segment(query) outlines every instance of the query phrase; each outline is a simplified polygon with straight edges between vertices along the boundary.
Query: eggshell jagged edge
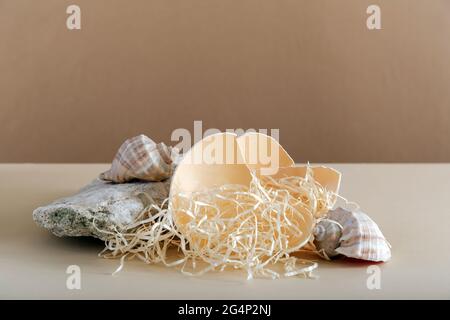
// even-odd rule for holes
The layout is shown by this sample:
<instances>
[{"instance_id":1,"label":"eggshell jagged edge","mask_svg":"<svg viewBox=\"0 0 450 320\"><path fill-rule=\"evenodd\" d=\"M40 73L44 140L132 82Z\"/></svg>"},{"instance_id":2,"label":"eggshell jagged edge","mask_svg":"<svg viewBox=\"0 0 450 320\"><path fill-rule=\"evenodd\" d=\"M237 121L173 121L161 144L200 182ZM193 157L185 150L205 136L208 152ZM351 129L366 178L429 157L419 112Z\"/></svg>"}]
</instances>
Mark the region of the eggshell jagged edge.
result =
<instances>
[{"instance_id":1,"label":"eggshell jagged edge","mask_svg":"<svg viewBox=\"0 0 450 320\"><path fill-rule=\"evenodd\" d=\"M249 163L245 157L250 152L258 152L250 142L252 138L260 139L264 139L266 143L272 143L278 148L279 162L280 166L275 174L271 175L274 179L289 176L306 176L307 166L296 166L294 161L280 144L273 138L264 134L255 132L247 133L239 137L235 133L224 132L208 136L195 144L184 156L178 165L172 179L169 198L169 205L174 212L178 211L174 199L174 195L181 193L187 194L212 188L227 184L234 184L249 185L251 181L251 169L261 174L262 170L266 166L260 163ZM199 156L203 159L203 152L211 143L215 143L219 139L223 139L224 153L233 152L237 163L231 164L224 163L220 164L197 163L192 160ZM329 190L337 193L339 189L341 177L340 172L324 166L312 167L314 178L323 186ZM178 219L174 216L176 225L185 223L184 219ZM312 228L313 220L307 222L312 225L306 227L310 231Z\"/></svg>"}]
</instances>

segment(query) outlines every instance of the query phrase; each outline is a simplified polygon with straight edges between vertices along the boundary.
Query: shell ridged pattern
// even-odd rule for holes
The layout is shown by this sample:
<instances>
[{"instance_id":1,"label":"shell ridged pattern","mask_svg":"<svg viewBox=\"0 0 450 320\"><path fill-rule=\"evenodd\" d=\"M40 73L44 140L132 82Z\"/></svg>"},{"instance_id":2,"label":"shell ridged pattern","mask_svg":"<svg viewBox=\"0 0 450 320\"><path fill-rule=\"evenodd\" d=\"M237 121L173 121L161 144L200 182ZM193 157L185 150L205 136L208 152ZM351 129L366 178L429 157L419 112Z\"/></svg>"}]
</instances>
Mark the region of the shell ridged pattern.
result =
<instances>
[{"instance_id":1,"label":"shell ridged pattern","mask_svg":"<svg viewBox=\"0 0 450 320\"><path fill-rule=\"evenodd\" d=\"M371 261L388 261L391 257L391 253L390 246L378 226L368 215L361 211L349 211L342 208L328 211L327 218L338 222L343 228L339 246L335 251L347 257Z\"/></svg>"},{"instance_id":2,"label":"shell ridged pattern","mask_svg":"<svg viewBox=\"0 0 450 320\"><path fill-rule=\"evenodd\" d=\"M111 169L100 174L100 179L120 183L128 182L133 180L156 181L162 181L172 176L174 168L174 162L172 159L173 148L167 146L163 143L156 143L148 137L144 135L139 135L125 141L119 149L113 160Z\"/></svg>"}]
</instances>

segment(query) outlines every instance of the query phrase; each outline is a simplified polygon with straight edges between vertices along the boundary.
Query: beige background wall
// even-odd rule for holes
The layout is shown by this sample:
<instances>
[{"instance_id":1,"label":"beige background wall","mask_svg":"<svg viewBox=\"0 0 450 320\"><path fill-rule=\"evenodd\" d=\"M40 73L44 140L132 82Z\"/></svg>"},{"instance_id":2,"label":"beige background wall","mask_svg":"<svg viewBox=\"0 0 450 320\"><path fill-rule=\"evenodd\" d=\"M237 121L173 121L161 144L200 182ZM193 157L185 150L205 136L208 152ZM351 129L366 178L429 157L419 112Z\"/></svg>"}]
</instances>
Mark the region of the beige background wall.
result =
<instances>
[{"instance_id":1,"label":"beige background wall","mask_svg":"<svg viewBox=\"0 0 450 320\"><path fill-rule=\"evenodd\" d=\"M450 161L450 1L392 0L365 1L255 0L42 0L0 0L0 162L105 162L110 160L123 139L142 132L157 140L169 143L172 130L180 127L192 129L194 120L203 120L204 128L279 128L282 142L297 161L344 162L375 161ZM369 31L366 27L366 7L374 2L382 8L382 31ZM66 7L73 3L80 5L82 12L82 31L66 30Z\"/></svg>"}]
</instances>

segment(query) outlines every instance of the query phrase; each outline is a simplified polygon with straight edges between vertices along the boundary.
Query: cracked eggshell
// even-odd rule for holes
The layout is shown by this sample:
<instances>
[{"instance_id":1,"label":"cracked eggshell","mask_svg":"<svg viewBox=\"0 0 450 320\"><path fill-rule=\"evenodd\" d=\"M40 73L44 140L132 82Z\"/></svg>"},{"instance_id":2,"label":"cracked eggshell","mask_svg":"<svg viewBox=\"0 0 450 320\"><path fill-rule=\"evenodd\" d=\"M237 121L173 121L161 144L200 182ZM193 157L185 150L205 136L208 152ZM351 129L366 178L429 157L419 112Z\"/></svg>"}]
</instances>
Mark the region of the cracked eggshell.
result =
<instances>
[{"instance_id":1,"label":"cracked eggshell","mask_svg":"<svg viewBox=\"0 0 450 320\"><path fill-rule=\"evenodd\" d=\"M261 133L253 132L249 132L237 138L237 141L242 157L249 169L255 170L258 175L268 175L275 179L291 176L296 176L305 177L308 166L297 166L294 161L282 146L272 137ZM341 179L341 173L331 168L323 166L316 166L312 168L315 180L321 185L330 191L338 193ZM276 164L276 170L272 172L266 170L271 167L271 164ZM266 150L274 150L277 154L267 153ZM278 155L278 161L274 161ZM261 152L261 148L265 148ZM268 158L270 155L270 162Z\"/></svg>"},{"instance_id":2,"label":"cracked eggshell","mask_svg":"<svg viewBox=\"0 0 450 320\"><path fill-rule=\"evenodd\" d=\"M318 183L329 191L336 193L338 193L340 185L341 177L341 173L338 171L328 167L322 166L311 167L313 172L314 178ZM289 167L282 167L278 169L277 173L271 176L272 178L277 179L293 176L305 177L307 170L307 166L291 166Z\"/></svg>"},{"instance_id":3,"label":"cracked eggshell","mask_svg":"<svg viewBox=\"0 0 450 320\"><path fill-rule=\"evenodd\" d=\"M256 161L252 161L259 152L264 153L260 148L268 145L275 149L275 153L279 156L278 164L293 166L294 162L284 149L271 137L258 133L246 134L238 138L234 133L219 133L207 137L197 143L188 151L180 162L173 176L171 185L169 205L173 215L175 223L182 233L187 224L195 218L182 211L186 209L186 201L181 200L177 195L181 193L188 195L197 191L202 191L227 184L237 184L249 186L251 182L251 170L262 172L264 168L268 168L267 163L261 162L259 157L256 157ZM303 217L294 222L304 233L289 235L289 243L291 247L297 247L307 242L312 234L314 218L300 205L298 211L302 212ZM293 168L293 173L305 174L307 169ZM287 216L293 218L293 213L286 212Z\"/></svg>"},{"instance_id":4,"label":"cracked eggshell","mask_svg":"<svg viewBox=\"0 0 450 320\"><path fill-rule=\"evenodd\" d=\"M289 166L294 165L294 162L284 149L280 146L276 140L269 136L259 133L248 133L243 135L238 138L236 134L225 132L208 136L194 145L183 157L173 175L170 194L172 196L180 192L186 193L200 191L220 186L226 184L239 184L248 186L251 181L251 175L250 170L259 170L268 166L257 156L262 145L269 145L279 154L279 159L278 163L284 166Z\"/></svg>"},{"instance_id":5,"label":"cracked eggshell","mask_svg":"<svg viewBox=\"0 0 450 320\"><path fill-rule=\"evenodd\" d=\"M264 174L265 171L272 174L276 172L279 167L287 167L294 166L295 162L280 144L272 137L261 133L253 132L249 132L237 138L237 142L244 161L250 170L254 170L258 173Z\"/></svg>"},{"instance_id":6,"label":"cracked eggshell","mask_svg":"<svg viewBox=\"0 0 450 320\"><path fill-rule=\"evenodd\" d=\"M193 218L180 211L183 204L177 196L181 193L189 195L191 193L206 190L228 184L250 185L251 175L249 170L242 160L236 139L237 135L230 133L219 133L208 136L195 144L183 157L174 173L171 184L169 200L169 204L173 213L175 222L180 229Z\"/></svg>"}]
</instances>

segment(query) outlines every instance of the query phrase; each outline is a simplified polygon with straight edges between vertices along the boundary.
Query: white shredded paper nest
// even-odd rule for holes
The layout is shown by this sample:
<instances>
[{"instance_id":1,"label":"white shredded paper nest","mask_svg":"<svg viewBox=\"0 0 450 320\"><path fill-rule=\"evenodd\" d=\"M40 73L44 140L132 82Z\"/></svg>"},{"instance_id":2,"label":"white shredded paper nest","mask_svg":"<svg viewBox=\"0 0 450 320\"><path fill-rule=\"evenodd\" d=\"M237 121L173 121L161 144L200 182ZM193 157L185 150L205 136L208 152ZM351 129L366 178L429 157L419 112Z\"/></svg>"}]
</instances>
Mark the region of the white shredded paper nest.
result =
<instances>
[{"instance_id":1,"label":"white shredded paper nest","mask_svg":"<svg viewBox=\"0 0 450 320\"><path fill-rule=\"evenodd\" d=\"M109 230L97 230L108 235L105 248L99 255L108 258L121 258L121 263L116 272L122 269L125 259L138 258L148 264L161 263L169 267L178 266L182 273L189 275L201 275L210 271L222 271L226 269L240 269L246 271L249 279L256 277L276 278L294 276L312 277L312 272L318 265L312 260L295 257L293 253L306 249L314 252L312 241L312 227L333 205L338 195L325 189L314 180L312 171L309 167L305 177L288 177L276 180L269 177L258 178L253 172L251 186L233 185L224 185L220 187L187 195L177 194L178 199L184 203L182 214L189 217L188 222L183 224L177 223L177 213L172 212L167 198L161 206L150 205L138 215L134 223Z\"/></svg>"}]
</instances>

